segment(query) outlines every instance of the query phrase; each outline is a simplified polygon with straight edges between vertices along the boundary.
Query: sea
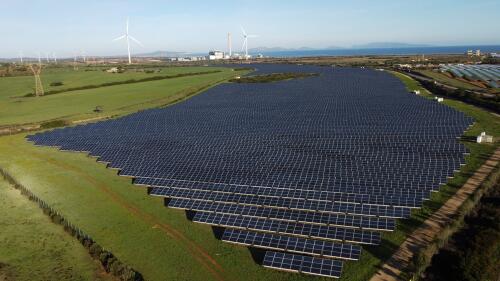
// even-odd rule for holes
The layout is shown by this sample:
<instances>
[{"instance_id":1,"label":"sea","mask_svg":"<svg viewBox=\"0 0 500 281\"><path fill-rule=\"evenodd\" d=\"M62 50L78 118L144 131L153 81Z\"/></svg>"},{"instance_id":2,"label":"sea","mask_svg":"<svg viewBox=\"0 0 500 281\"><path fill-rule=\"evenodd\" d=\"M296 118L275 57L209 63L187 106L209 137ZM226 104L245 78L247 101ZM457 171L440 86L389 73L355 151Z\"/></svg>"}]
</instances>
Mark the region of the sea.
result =
<instances>
[{"instance_id":1,"label":"sea","mask_svg":"<svg viewBox=\"0 0 500 281\"><path fill-rule=\"evenodd\" d=\"M470 45L472 46L449 46L427 47L415 47L393 48L376 48L354 49L342 49L314 50L304 50L282 51L274 51L258 53L258 52L250 53L253 55L261 54L268 57L306 57L329 56L355 56L378 55L415 55L448 54L463 54L469 50L481 50L481 53L500 53L500 45L493 45L477 46Z\"/></svg>"}]
</instances>

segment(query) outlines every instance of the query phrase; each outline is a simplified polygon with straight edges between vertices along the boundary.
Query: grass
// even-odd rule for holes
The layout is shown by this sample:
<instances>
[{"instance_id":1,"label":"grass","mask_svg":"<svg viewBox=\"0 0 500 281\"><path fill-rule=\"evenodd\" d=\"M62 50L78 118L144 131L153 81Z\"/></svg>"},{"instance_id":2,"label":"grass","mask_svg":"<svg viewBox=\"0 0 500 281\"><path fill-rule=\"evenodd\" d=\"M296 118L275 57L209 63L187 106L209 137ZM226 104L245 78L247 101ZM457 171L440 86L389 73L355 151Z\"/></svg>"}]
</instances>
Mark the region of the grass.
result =
<instances>
[{"instance_id":1,"label":"grass","mask_svg":"<svg viewBox=\"0 0 500 281\"><path fill-rule=\"evenodd\" d=\"M17 124L36 123L57 119L74 120L127 114L138 110L162 105L195 93L200 89L211 85L234 76L234 72L228 68L219 68L222 72L187 77L112 86L93 89L74 91L36 98L9 98L21 85L8 82L14 79L23 80L25 85L29 77L12 77L0 78L0 106L2 110L0 114L0 126ZM82 81L64 83L68 85L80 84L92 77L99 77L98 81L108 81L102 78L103 72L81 72ZM66 74L57 73L53 79L60 80L60 75L73 77L72 72L66 68ZM203 67L178 67L185 71L192 72ZM95 106L101 106L104 112L94 112ZM122 74L113 74L105 73L111 77L121 77ZM140 76L147 75L143 73L132 73ZM127 74L126 79L130 79L131 74ZM180 70L169 70L174 73Z\"/></svg>"},{"instance_id":2,"label":"grass","mask_svg":"<svg viewBox=\"0 0 500 281\"><path fill-rule=\"evenodd\" d=\"M86 249L75 239L66 233L63 228L52 223L49 219L36 204L30 201L1 178L0 183L0 214L2 214L1 222L0 241L0 280L59 280L63 281L86 280L112 280L101 268L96 262L91 259Z\"/></svg>"},{"instance_id":3,"label":"grass","mask_svg":"<svg viewBox=\"0 0 500 281\"><path fill-rule=\"evenodd\" d=\"M107 68L94 68L82 67L78 70L74 70L70 67L62 67L58 68L45 68L42 70L41 77L45 91L61 90L91 85L97 85L105 83L117 82L135 79L141 79L158 76L173 75L214 70L218 70L220 68L204 67L169 67L159 68L160 72L149 73L130 70L120 73L108 73L104 71ZM29 93L32 93L35 85L33 75L28 76L0 77L0 99L4 99L10 97L23 96ZM63 82L62 86L52 86L50 85L57 82Z\"/></svg>"},{"instance_id":4,"label":"grass","mask_svg":"<svg viewBox=\"0 0 500 281\"><path fill-rule=\"evenodd\" d=\"M184 212L165 208L161 199L149 196L144 189L133 185L129 179L116 176L116 172L107 168L81 153L60 152L53 148L35 146L25 141L23 134L0 138L0 165L21 183L86 232L98 243L112 252L121 260L141 272L147 280L269 280L273 281L290 280L331 280L326 278L320 278L265 269L255 263L249 250L245 247L234 246L215 239L211 227L188 222ZM495 149L495 145L483 145L466 142L471 153L467 160L468 165L437 193L433 193L432 200L426 202L423 208L413 212L411 219L399 221L396 231L383 234L383 245L374 247L365 247L360 261L345 263L342 280L360 281L369 279L383 261L388 258L409 233L417 227L447 200L483 162L486 157ZM475 107L451 100L445 100L445 103L476 118L476 124L465 134L472 137L484 130L496 137L500 135L499 118ZM141 83L106 88L112 90L109 95L136 99L138 94L157 91L162 93L175 87L170 80L150 82L137 88ZM425 97L431 97L413 79L395 73L411 90L420 89ZM186 77L186 81L175 83L181 92L196 83L203 84L199 80L203 77ZM210 75L220 75L217 79L234 75L224 72ZM93 93L86 93L77 101L82 103ZM23 119L16 111L12 110L12 119ZM74 107L61 100L61 107ZM132 105L139 109L141 104L136 101ZM154 106L159 103L151 103L144 107ZM64 97L66 93L53 96ZM108 95L106 90L99 95ZM163 98L162 103L169 102ZM71 99L77 95L72 94Z\"/></svg>"},{"instance_id":5,"label":"grass","mask_svg":"<svg viewBox=\"0 0 500 281\"><path fill-rule=\"evenodd\" d=\"M155 76L146 77L144 78L124 80L122 81L107 82L100 84L93 84L70 88L54 90L44 91L43 96L51 95L66 92L92 89L111 86L127 84L145 82L161 80L178 78L182 77L209 74L219 72L222 70L209 70L211 71L195 72L183 73L171 75ZM35 93L30 93L23 96L25 97L37 97ZM50 84L52 86L56 86L56 84L63 82L55 82Z\"/></svg>"}]
</instances>

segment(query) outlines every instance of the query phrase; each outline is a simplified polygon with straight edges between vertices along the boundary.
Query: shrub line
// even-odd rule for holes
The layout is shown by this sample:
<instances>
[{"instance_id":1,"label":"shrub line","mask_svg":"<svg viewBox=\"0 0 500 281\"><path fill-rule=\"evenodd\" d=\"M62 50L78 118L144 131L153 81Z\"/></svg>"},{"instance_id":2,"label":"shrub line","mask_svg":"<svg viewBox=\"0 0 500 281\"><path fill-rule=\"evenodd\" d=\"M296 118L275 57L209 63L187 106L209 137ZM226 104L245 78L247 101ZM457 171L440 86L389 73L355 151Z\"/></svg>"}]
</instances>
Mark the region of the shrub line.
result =
<instances>
[{"instance_id":1,"label":"shrub line","mask_svg":"<svg viewBox=\"0 0 500 281\"><path fill-rule=\"evenodd\" d=\"M122 262L109 251L105 249L101 246L80 228L72 223L60 213L21 184L4 169L0 166L0 175L16 189L20 190L21 194L27 197L30 201L34 201L51 220L54 223L63 226L64 230L79 241L87 250L92 258L93 259L99 261L106 271L119 279L123 281L143 281L144 279L140 273Z\"/></svg>"}]
</instances>

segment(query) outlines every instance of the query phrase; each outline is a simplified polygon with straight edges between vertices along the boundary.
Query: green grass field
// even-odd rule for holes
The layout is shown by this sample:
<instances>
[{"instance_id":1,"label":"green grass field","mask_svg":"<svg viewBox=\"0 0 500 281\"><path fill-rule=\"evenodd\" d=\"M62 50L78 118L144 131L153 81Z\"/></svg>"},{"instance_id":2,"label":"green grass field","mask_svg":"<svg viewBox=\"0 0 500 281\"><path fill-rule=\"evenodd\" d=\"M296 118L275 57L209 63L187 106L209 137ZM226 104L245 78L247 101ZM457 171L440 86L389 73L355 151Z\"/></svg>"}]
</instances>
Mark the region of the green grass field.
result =
<instances>
[{"instance_id":1,"label":"green grass field","mask_svg":"<svg viewBox=\"0 0 500 281\"><path fill-rule=\"evenodd\" d=\"M0 165L22 184L61 213L70 221L84 230L98 243L115 254L120 260L142 273L147 280L332 280L265 269L255 263L249 250L245 247L231 245L215 239L211 227L188 222L184 212L165 208L161 199L148 196L145 189L132 185L130 179L117 176L115 171L108 169L82 153L62 152L54 148L38 147L26 142L23 133L19 135L0 137ZM341 280L365 281L377 270L377 266L391 254L410 232L414 229L456 191L466 179L494 149L495 145L481 145L469 142L465 143L471 151L466 167L438 193L419 210L414 212L411 219L399 222L397 230L383 235L383 245L374 247L365 247L360 261L346 263ZM202 78L196 76L149 82L118 86L113 86L100 93L87 95L82 94L77 100L83 104L89 96L107 95L110 88L116 97L110 107L123 101L119 98L122 91L127 91L131 100L142 94L146 88L164 98L166 89L174 88L175 84L165 85L177 81L179 89L188 88ZM446 104L475 117L477 122L466 135L475 137L482 129L498 137L500 133L500 119L475 107L451 100L444 100ZM26 118L18 111L11 109L11 122L26 122ZM419 89L419 85L410 78L397 74L410 89ZM62 97L59 101L60 110L70 107L78 111L79 104L65 103ZM210 75L218 76L214 80L233 76L229 71ZM133 110L138 110L144 104L135 102ZM74 101L75 97L68 94L67 99ZM144 107L154 107L155 103L148 104ZM53 96L64 97L66 93ZM37 115L41 119L48 117ZM44 113L50 115L51 111Z\"/></svg>"},{"instance_id":2,"label":"green grass field","mask_svg":"<svg viewBox=\"0 0 500 281\"><path fill-rule=\"evenodd\" d=\"M111 86L93 89L73 91L40 97L31 97L11 98L21 95L34 84L33 77L28 76L0 78L0 126L41 122L54 119L74 120L127 114L141 109L159 106L166 104L199 91L200 88L206 87L223 80L234 77L236 74L229 68L195 67L179 67L177 68L166 68L161 74L189 73L219 69L222 72L162 80ZM138 78L153 74L146 74L141 72L114 74L99 71L75 72L67 68L63 71L59 69L54 70L54 74L49 73L41 79L48 81L62 81L70 87L97 84L105 82L121 81L133 78ZM98 113L92 112L97 106L101 106L104 112Z\"/></svg>"},{"instance_id":3,"label":"green grass field","mask_svg":"<svg viewBox=\"0 0 500 281\"><path fill-rule=\"evenodd\" d=\"M86 249L75 239L66 233L61 226L54 224L41 210L38 205L28 200L5 181L0 179L0 211L1 217L0 246L0 280L53 280L70 281L83 280L113 280L103 270L99 264L91 259Z\"/></svg>"},{"instance_id":4,"label":"green grass field","mask_svg":"<svg viewBox=\"0 0 500 281\"><path fill-rule=\"evenodd\" d=\"M142 71L136 71L132 69L123 73L108 73L104 71L109 68L81 67L76 71L69 67L49 68L43 69L41 75L43 85L45 91L58 90L79 87L89 85L97 85L110 82L114 82L125 81L131 79L140 79L149 77L180 74L187 73L204 72L221 68L205 67L160 67L156 69L160 72L147 73ZM27 76L5 77L0 77L0 98L13 97L17 97L22 96L33 91L35 86L33 75ZM62 86L49 86L54 82L63 82Z\"/></svg>"}]
</instances>

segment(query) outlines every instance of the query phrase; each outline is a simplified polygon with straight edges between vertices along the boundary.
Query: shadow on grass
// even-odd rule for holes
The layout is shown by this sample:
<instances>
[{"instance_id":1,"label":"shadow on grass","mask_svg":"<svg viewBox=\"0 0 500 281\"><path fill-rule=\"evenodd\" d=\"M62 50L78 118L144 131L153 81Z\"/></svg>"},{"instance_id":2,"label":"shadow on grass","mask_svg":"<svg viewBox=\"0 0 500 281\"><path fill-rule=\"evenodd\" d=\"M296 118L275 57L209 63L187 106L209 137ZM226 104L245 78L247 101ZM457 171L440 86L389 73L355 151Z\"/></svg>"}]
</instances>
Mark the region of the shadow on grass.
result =
<instances>
[{"instance_id":1,"label":"shadow on grass","mask_svg":"<svg viewBox=\"0 0 500 281\"><path fill-rule=\"evenodd\" d=\"M189 210L185 210L185 213L186 217L189 221L193 221L194 217L196 213L195 211Z\"/></svg>"},{"instance_id":2,"label":"shadow on grass","mask_svg":"<svg viewBox=\"0 0 500 281\"><path fill-rule=\"evenodd\" d=\"M254 262L260 265L262 265L266 251L267 250L252 247L248 247L249 250L253 260L254 260Z\"/></svg>"},{"instance_id":3,"label":"shadow on grass","mask_svg":"<svg viewBox=\"0 0 500 281\"><path fill-rule=\"evenodd\" d=\"M212 226L212 231L214 235L215 238L219 240L221 240L224 232L225 230L225 228L224 227L216 226Z\"/></svg>"},{"instance_id":4,"label":"shadow on grass","mask_svg":"<svg viewBox=\"0 0 500 281\"><path fill-rule=\"evenodd\" d=\"M397 274L389 270L381 267L386 263L387 263L395 268L398 268L398 265L393 265L389 259L393 254L400 246L387 239L382 239L382 243L380 245L370 246L364 246L363 249L364 251L368 252L382 262L377 266L377 269L382 270L386 274L390 276L397 277Z\"/></svg>"}]
</instances>

